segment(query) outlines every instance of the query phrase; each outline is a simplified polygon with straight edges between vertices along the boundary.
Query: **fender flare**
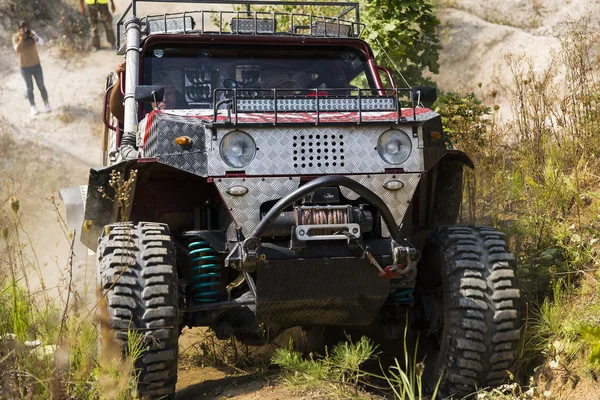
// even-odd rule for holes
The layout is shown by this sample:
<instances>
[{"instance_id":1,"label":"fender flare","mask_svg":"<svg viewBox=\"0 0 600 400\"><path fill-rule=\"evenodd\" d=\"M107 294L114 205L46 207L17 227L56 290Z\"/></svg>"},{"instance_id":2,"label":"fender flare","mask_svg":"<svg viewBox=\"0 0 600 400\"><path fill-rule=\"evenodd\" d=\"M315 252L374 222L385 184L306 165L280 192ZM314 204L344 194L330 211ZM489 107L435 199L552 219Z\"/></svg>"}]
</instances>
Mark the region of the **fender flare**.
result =
<instances>
[{"instance_id":1,"label":"fender flare","mask_svg":"<svg viewBox=\"0 0 600 400\"><path fill-rule=\"evenodd\" d=\"M451 161L455 161L460 163L471 168L471 169L475 169L475 165L471 158L464 152L459 150L447 150L446 153L439 162L440 163Z\"/></svg>"},{"instance_id":2,"label":"fender flare","mask_svg":"<svg viewBox=\"0 0 600 400\"><path fill-rule=\"evenodd\" d=\"M91 168L89 175L87 195L84 200L85 202L83 219L80 223L81 229L81 242L90 250L95 251L100 237L106 225L117 221L119 210L117 205L112 199L114 196L114 192L109 182L111 178L111 172L115 170L121 171L122 176L126 176L128 172L137 162L137 160L129 160L105 167Z\"/></svg>"}]
</instances>

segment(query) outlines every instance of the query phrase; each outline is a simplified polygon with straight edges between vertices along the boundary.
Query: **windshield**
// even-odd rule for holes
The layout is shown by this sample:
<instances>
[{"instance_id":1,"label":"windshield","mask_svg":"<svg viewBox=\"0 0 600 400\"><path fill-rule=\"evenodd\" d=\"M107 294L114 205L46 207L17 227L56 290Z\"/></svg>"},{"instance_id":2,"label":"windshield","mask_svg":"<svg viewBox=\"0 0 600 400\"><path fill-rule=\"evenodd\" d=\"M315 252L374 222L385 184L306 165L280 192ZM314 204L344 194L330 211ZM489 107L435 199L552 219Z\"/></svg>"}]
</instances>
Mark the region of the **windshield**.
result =
<instances>
[{"instance_id":1,"label":"windshield","mask_svg":"<svg viewBox=\"0 0 600 400\"><path fill-rule=\"evenodd\" d=\"M349 90L357 88L366 89L374 87L370 74L366 73L368 65L366 57L358 50L350 47L314 46L306 49L295 46L218 45L220 46L198 48L180 47L154 47L146 52L143 67L143 83L155 85L165 86L165 102L169 101L165 108L212 108L214 89L238 89L238 96L251 97L273 96L273 88L290 90L278 90L278 96L305 96L316 92L325 96L345 96L358 94ZM217 91L217 98L224 94L224 91Z\"/></svg>"}]
</instances>

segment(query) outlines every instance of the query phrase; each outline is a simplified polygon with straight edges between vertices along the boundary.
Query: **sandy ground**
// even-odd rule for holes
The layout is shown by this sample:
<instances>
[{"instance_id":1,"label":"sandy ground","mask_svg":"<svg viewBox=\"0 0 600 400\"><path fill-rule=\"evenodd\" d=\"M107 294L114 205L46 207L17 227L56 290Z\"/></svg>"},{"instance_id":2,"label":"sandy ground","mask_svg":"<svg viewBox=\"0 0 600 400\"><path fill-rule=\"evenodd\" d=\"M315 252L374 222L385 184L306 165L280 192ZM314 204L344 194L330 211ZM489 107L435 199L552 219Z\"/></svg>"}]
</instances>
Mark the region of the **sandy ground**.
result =
<instances>
[{"instance_id":1,"label":"sandy ground","mask_svg":"<svg viewBox=\"0 0 600 400\"><path fill-rule=\"evenodd\" d=\"M189 329L185 328L179 341L180 353L176 400L209 399L228 399L251 400L304 399L315 398L293 392L280 382L269 376L269 371L258 376L248 375L242 371L227 367L200 367L197 357L197 344L206 340L205 329L201 328ZM252 351L261 351L257 347Z\"/></svg>"},{"instance_id":2,"label":"sandy ground","mask_svg":"<svg viewBox=\"0 0 600 400\"><path fill-rule=\"evenodd\" d=\"M0 116L6 124L14 128L16 135L11 136L18 144L11 153L6 155L5 166L9 173L25 185L14 194L21 199L24 227L30 234L39 259L46 287L51 289L66 284L62 279L68 274L69 239L65 237L55 217L49 198L53 195L58 199L57 189L86 183L89 167L101 164L101 131L100 114L105 76L116 64L118 59L112 52L104 51L82 55L77 54L61 59L56 49L48 47L40 51L45 83L53 110L49 113L42 112L43 106L39 92L35 90L36 105L41 114L31 117L25 93L25 84L17 69L1 80L0 103L12 105L0 109ZM77 260L73 268L74 282L81 293L93 288L94 272L93 261L87 258L87 253L80 248L76 253ZM31 282L39 281L35 274ZM64 217L64 210L61 206L60 211Z\"/></svg>"}]
</instances>

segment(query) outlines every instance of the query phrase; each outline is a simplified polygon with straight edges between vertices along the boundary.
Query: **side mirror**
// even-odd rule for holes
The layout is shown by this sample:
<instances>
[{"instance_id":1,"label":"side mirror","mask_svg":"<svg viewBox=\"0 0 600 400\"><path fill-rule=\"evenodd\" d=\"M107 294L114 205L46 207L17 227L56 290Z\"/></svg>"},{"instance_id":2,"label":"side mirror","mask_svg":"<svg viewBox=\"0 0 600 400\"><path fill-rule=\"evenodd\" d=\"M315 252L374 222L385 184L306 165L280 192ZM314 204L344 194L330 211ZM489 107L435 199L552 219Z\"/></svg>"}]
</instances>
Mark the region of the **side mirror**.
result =
<instances>
[{"instance_id":1,"label":"side mirror","mask_svg":"<svg viewBox=\"0 0 600 400\"><path fill-rule=\"evenodd\" d=\"M153 102L157 103L162 101L164 96L164 87L160 86L146 85L140 85L135 88L135 92L134 97L136 101L149 102Z\"/></svg>"},{"instance_id":2,"label":"side mirror","mask_svg":"<svg viewBox=\"0 0 600 400\"><path fill-rule=\"evenodd\" d=\"M415 86L411 88L411 97L413 102L435 102L437 99L437 91L435 87L425 86Z\"/></svg>"}]
</instances>

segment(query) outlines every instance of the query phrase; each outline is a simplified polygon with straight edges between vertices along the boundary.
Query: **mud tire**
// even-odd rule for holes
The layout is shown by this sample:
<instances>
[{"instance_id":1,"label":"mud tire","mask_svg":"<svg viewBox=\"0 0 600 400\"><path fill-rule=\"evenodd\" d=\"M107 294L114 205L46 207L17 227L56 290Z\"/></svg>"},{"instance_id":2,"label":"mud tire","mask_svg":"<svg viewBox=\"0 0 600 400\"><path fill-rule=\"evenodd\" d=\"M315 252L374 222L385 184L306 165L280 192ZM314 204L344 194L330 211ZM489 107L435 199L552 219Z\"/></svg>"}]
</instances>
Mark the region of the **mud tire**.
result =
<instances>
[{"instance_id":1,"label":"mud tire","mask_svg":"<svg viewBox=\"0 0 600 400\"><path fill-rule=\"evenodd\" d=\"M520 294L515 276L515 258L508 250L503 234L487 227L469 227L455 226L438 228L432 235L425 246L421 263L426 271L438 274L442 289L444 316L439 352L428 385L431 390L441 375L440 394L444 396L466 396L481 388L498 386L508 379L508 372L512 367L519 336L518 305Z\"/></svg>"},{"instance_id":2,"label":"mud tire","mask_svg":"<svg viewBox=\"0 0 600 400\"><path fill-rule=\"evenodd\" d=\"M143 337L143 352L134 365L139 376L137 389L139 398L146 399L170 398L174 395L177 375L179 322L177 273L173 243L167 225L155 223L141 222L136 225L128 222L107 225L100 239L98 249L98 280L106 301L109 323L124 355L127 348L128 330L137 330Z\"/></svg>"}]
</instances>

